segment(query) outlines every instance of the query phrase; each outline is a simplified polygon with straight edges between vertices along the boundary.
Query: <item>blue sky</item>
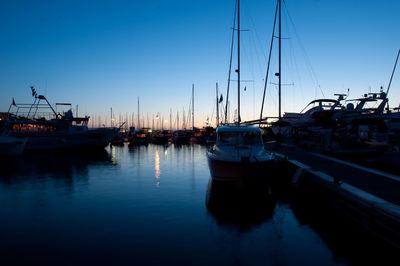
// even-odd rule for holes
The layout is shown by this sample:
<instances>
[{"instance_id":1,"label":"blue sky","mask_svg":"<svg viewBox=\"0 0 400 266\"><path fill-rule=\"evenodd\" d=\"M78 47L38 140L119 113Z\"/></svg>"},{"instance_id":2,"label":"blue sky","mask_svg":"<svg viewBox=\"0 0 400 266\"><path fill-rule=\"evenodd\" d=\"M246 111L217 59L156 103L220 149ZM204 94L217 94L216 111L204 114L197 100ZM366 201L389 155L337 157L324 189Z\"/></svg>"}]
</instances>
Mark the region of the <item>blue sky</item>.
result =
<instances>
[{"instance_id":1,"label":"blue sky","mask_svg":"<svg viewBox=\"0 0 400 266\"><path fill-rule=\"evenodd\" d=\"M74 106L78 104L80 114L95 115L109 120L110 106L116 115L137 112L137 97L140 97L141 114L146 117L160 112L168 121L171 107L175 120L176 112L188 111L191 98L191 86L195 83L195 118L197 126L203 126L207 116L215 122L215 83L218 82L225 99L228 71L231 31L233 21L234 1L190 0L131 1L0 1L0 84L1 88L0 111L6 111L13 98L18 102L32 102L29 86L34 85L40 94L46 95L50 102L71 102ZM286 0L283 18L283 60L282 72L283 83L292 85L283 87L283 111L300 111L304 105L315 98L332 97L334 93L345 93L350 87L350 98L358 97L369 91L378 91L380 86L387 87L397 51L400 47L400 18L400 2L395 0L379 1L310 0L306 1ZM242 83L242 119L256 119L259 115L267 58L276 0L241 0L241 27L246 30L241 35L242 79L247 81ZM277 87L268 83L265 115L277 116ZM395 74L389 95L391 106L400 104L400 69ZM272 60L272 73L277 72L277 49ZM231 112L236 106L236 90L231 95ZM231 87L237 89L234 81Z\"/></svg>"}]
</instances>

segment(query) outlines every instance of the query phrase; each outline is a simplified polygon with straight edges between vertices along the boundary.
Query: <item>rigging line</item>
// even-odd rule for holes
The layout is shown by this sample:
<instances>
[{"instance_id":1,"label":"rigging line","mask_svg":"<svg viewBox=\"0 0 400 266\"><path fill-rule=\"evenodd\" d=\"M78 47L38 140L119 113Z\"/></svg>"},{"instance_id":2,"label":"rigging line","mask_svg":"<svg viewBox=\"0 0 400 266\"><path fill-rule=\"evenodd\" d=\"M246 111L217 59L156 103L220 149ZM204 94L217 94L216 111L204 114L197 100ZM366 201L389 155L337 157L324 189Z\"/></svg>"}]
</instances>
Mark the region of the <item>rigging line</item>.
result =
<instances>
[{"instance_id":1,"label":"rigging line","mask_svg":"<svg viewBox=\"0 0 400 266\"><path fill-rule=\"evenodd\" d=\"M399 49L396 59L394 67L392 73L389 83L386 93L386 97L387 96L390 88L393 76L394 75L398 60L400 52L400 49Z\"/></svg>"},{"instance_id":2,"label":"rigging line","mask_svg":"<svg viewBox=\"0 0 400 266\"><path fill-rule=\"evenodd\" d=\"M212 115L211 113L211 118L209 120L210 125L213 121L214 113L214 112L216 108L217 107L213 106Z\"/></svg>"},{"instance_id":3,"label":"rigging line","mask_svg":"<svg viewBox=\"0 0 400 266\"><path fill-rule=\"evenodd\" d=\"M324 94L318 80L314 70L312 66L307 53L302 43L299 35L296 28L294 23L290 15L289 10L285 2L284 0L285 10L288 18L293 27L295 35L299 43L300 47L304 54L304 56L305 58L311 73L315 83L316 83L315 86L320 88L322 95L324 95Z\"/></svg>"},{"instance_id":4,"label":"rigging line","mask_svg":"<svg viewBox=\"0 0 400 266\"><path fill-rule=\"evenodd\" d=\"M261 120L262 118L264 106L266 89L268 81L269 72L271 56L272 52L274 36L275 33L276 21L278 9L278 4L276 7L274 21L272 35L269 52L266 75L265 79L263 95L261 107L260 118Z\"/></svg>"},{"instance_id":5,"label":"rigging line","mask_svg":"<svg viewBox=\"0 0 400 266\"><path fill-rule=\"evenodd\" d=\"M233 52L234 39L234 35L236 24L236 16L237 4L237 0L235 2L234 16L234 20L232 32L231 48L230 55L230 60L228 76L227 94L226 98L225 113L225 123L227 123L227 115L228 101L230 85L231 73L232 64Z\"/></svg>"},{"instance_id":6,"label":"rigging line","mask_svg":"<svg viewBox=\"0 0 400 266\"><path fill-rule=\"evenodd\" d=\"M304 102L303 86L302 85L302 76L299 70L300 68L297 61L295 57L295 50L293 40L293 38L289 38L288 42L290 45L286 46L291 50L288 52L290 55L290 64L292 69L293 77L294 78L298 80L298 82L296 82L296 87L300 88L300 90L294 90L292 100L292 108L294 107L299 100L299 99L296 98L295 92L299 92L301 96L301 98ZM289 37L290 36L292 36L292 32L286 17L285 18L285 22ZM294 85L294 83L292 80L292 85Z\"/></svg>"},{"instance_id":7,"label":"rigging line","mask_svg":"<svg viewBox=\"0 0 400 266\"><path fill-rule=\"evenodd\" d=\"M250 33L250 37L252 37L257 40L259 42L253 41L256 44L258 44L258 46L254 45L255 51L256 53L254 54L262 54L265 61L267 59L260 37L257 31L253 17L253 16L246 11L250 9L248 8L247 7L247 3L245 0L244 4L246 7L244 8L244 12L246 12L245 18L249 21L252 26L252 29L254 29L250 32L254 33L255 37L255 38Z\"/></svg>"},{"instance_id":8,"label":"rigging line","mask_svg":"<svg viewBox=\"0 0 400 266\"><path fill-rule=\"evenodd\" d=\"M252 79L246 82L252 82L254 86L255 74L255 68L254 70L255 61L256 61L253 55L255 54L251 48L254 46L250 45L251 40L251 36L250 34L248 42L249 40L249 45L243 45L243 50L242 48L243 53L241 53L246 55L247 62L246 60L246 69L248 69L248 75L251 76ZM245 102L244 99L246 95L243 95L243 102ZM245 80L244 81L241 77L241 82L242 84ZM248 47L249 47L249 49L245 48Z\"/></svg>"}]
</instances>

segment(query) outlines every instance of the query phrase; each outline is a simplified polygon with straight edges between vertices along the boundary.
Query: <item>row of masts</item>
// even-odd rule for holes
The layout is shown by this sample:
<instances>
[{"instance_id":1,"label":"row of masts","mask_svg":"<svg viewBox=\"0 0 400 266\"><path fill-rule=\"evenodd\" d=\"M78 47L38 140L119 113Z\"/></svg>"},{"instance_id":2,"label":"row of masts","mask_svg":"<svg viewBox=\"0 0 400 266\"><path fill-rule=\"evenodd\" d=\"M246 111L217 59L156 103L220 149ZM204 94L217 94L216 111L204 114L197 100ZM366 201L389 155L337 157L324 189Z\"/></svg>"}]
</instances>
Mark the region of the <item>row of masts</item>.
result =
<instances>
[{"instance_id":1,"label":"row of masts","mask_svg":"<svg viewBox=\"0 0 400 266\"><path fill-rule=\"evenodd\" d=\"M192 92L191 107L187 112L183 106L182 111L176 110L176 116L175 116L172 108L170 108L169 116L169 120L166 120L167 115L160 114L159 112L151 114L147 113L145 116L140 114L140 100L138 96L137 106L137 113L133 112L118 113L118 116L112 107L110 110L110 116L98 115L91 115L89 126L94 127L118 127L123 124L123 128L129 129L130 127L141 128L149 128L163 130L163 129L174 130L178 130L193 129L195 126L195 118L194 93L194 85L192 85ZM207 116L206 126L218 126L222 123L220 106L223 100L219 90L218 83L216 83L216 100L217 104L216 111L216 118L215 125ZM234 121L236 121L238 116L237 114L237 110L234 110L234 114L232 114L228 111L227 120L229 122L232 115ZM228 104L228 109L229 111L229 102Z\"/></svg>"},{"instance_id":2,"label":"row of masts","mask_svg":"<svg viewBox=\"0 0 400 266\"><path fill-rule=\"evenodd\" d=\"M117 115L112 111L112 107L110 110L111 114L107 116L93 114L91 117L90 127L118 127L123 124L122 128L128 128L132 127L139 128L167 129L169 130L172 129L176 130L185 129L192 129L194 125L191 125L190 116L191 109L187 113L183 107L182 115L178 110L176 113L176 118L174 118L172 112L172 108L170 111L169 120L167 120L168 115L163 115L159 113L149 115L149 112L145 115L139 115L135 112L129 113L128 112L122 113L121 112Z\"/></svg>"},{"instance_id":3,"label":"row of masts","mask_svg":"<svg viewBox=\"0 0 400 266\"><path fill-rule=\"evenodd\" d=\"M129 120L128 113L125 114L125 121L123 121L123 115L119 114L119 122L115 123L114 115L112 107L110 110L110 115L109 122L111 127L119 127L130 128L128 127L145 128L164 129L164 122L169 122L166 120L164 120L164 117L158 113L156 115L152 114L152 125L150 126L148 113L147 116L147 124L145 125L143 116L141 122L140 115L140 99L138 96L137 105L137 124L134 123L134 115L133 111L130 121ZM177 111L177 115L176 119L175 128L173 126L172 111L172 107L170 110L170 121L169 130L176 129L176 130L183 129L188 129L189 121L185 117L185 112L184 107L182 114L183 116L182 127L180 127L179 122L179 111ZM188 113L189 115L191 111L192 128L190 129L195 130L194 109L194 84L192 84L192 89L191 108ZM92 127L106 126L106 123L102 124L101 117L96 117L94 114L94 118L92 121Z\"/></svg>"}]
</instances>

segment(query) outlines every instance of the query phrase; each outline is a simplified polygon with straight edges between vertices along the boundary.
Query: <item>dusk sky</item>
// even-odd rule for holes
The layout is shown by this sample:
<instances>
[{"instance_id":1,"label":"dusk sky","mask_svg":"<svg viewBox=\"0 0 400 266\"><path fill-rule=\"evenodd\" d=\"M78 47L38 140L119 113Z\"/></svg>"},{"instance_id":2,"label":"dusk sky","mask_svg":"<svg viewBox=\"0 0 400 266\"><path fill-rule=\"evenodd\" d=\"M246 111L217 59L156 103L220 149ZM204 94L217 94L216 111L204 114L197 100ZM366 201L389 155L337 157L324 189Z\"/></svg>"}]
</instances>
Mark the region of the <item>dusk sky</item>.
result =
<instances>
[{"instance_id":1,"label":"dusk sky","mask_svg":"<svg viewBox=\"0 0 400 266\"><path fill-rule=\"evenodd\" d=\"M215 83L218 82L225 100L234 9L234 0L74 1L0 1L0 84L1 88L0 111L6 112L14 96L16 103L32 103L30 86L35 86L39 94L45 95L51 103L68 102L79 106L80 115L101 116L109 121L111 106L116 115L137 112L137 97L140 97L141 115L146 117L160 112L168 121L171 107L174 120L178 110L181 116L183 107L187 113L190 106L192 83L195 87L195 118L197 126L204 126L207 116L215 123ZM377 92L382 85L386 90L400 44L400 0L377 1L313 0L304 1L286 0L282 20L283 33L282 72L283 83L292 85L283 86L282 102L284 111L299 111L310 101L316 98L334 98L333 93L346 93L350 87L350 98L356 98L370 91ZM272 29L276 0L241 0L241 28L248 31L241 32L242 84L242 120L258 119L259 114ZM278 108L277 87L269 82L264 115L276 116ZM397 67L389 94L391 106L398 106L400 102L400 66ZM237 83L232 81L231 112L237 107L236 93ZM277 71L277 49L273 51L271 82L277 81L272 75ZM234 73L232 79L238 79Z\"/></svg>"}]
</instances>

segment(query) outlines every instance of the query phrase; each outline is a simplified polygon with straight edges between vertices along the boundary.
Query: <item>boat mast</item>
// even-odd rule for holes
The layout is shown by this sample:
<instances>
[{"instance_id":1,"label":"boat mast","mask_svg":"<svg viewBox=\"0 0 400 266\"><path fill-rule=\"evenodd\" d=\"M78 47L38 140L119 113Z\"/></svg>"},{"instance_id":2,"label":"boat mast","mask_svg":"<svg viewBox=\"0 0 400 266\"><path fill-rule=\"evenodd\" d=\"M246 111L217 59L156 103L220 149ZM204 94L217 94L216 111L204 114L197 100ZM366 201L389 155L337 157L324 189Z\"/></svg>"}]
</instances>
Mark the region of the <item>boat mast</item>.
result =
<instances>
[{"instance_id":1,"label":"boat mast","mask_svg":"<svg viewBox=\"0 0 400 266\"><path fill-rule=\"evenodd\" d=\"M113 117L112 106L111 109L111 115L110 124L112 128L113 126Z\"/></svg>"},{"instance_id":2,"label":"boat mast","mask_svg":"<svg viewBox=\"0 0 400 266\"><path fill-rule=\"evenodd\" d=\"M192 84L192 130L194 130L194 84Z\"/></svg>"},{"instance_id":3,"label":"boat mast","mask_svg":"<svg viewBox=\"0 0 400 266\"><path fill-rule=\"evenodd\" d=\"M225 121L223 122L227 123L228 121L228 104L230 87L231 75L232 63L232 59L234 43L234 35L235 31L236 19L237 1L235 1L234 19L232 31L231 49L230 52L230 60L228 76L228 81L227 92L225 110Z\"/></svg>"},{"instance_id":4,"label":"boat mast","mask_svg":"<svg viewBox=\"0 0 400 266\"><path fill-rule=\"evenodd\" d=\"M279 6L279 43L279 68L278 73L279 81L278 85L279 97L278 95L279 101L279 121L281 118L281 0L278 0Z\"/></svg>"},{"instance_id":5,"label":"boat mast","mask_svg":"<svg viewBox=\"0 0 400 266\"><path fill-rule=\"evenodd\" d=\"M218 91L218 83L216 83L216 114L217 112L216 117L216 125L218 128L219 124L219 106Z\"/></svg>"},{"instance_id":6,"label":"boat mast","mask_svg":"<svg viewBox=\"0 0 400 266\"><path fill-rule=\"evenodd\" d=\"M273 45L274 40L275 36L276 22L278 7L278 5L277 4L275 11L275 13L273 27L271 40L268 59L267 68L265 79L263 95L261 107L260 118L260 122L261 122L263 114L264 103L268 80L270 65L271 58ZM261 125L260 123L259 125Z\"/></svg>"},{"instance_id":7,"label":"boat mast","mask_svg":"<svg viewBox=\"0 0 400 266\"><path fill-rule=\"evenodd\" d=\"M239 127L241 118L240 117L240 0L236 0L238 1L238 15L237 13L238 19L238 34L237 32L238 38L238 67L237 71L238 75L238 119L237 124Z\"/></svg>"},{"instance_id":8,"label":"boat mast","mask_svg":"<svg viewBox=\"0 0 400 266\"><path fill-rule=\"evenodd\" d=\"M176 128L178 131L180 127L179 126L179 109L177 112Z\"/></svg>"},{"instance_id":9,"label":"boat mast","mask_svg":"<svg viewBox=\"0 0 400 266\"><path fill-rule=\"evenodd\" d=\"M138 128L140 128L140 119L139 106L139 95L138 97Z\"/></svg>"}]
</instances>

